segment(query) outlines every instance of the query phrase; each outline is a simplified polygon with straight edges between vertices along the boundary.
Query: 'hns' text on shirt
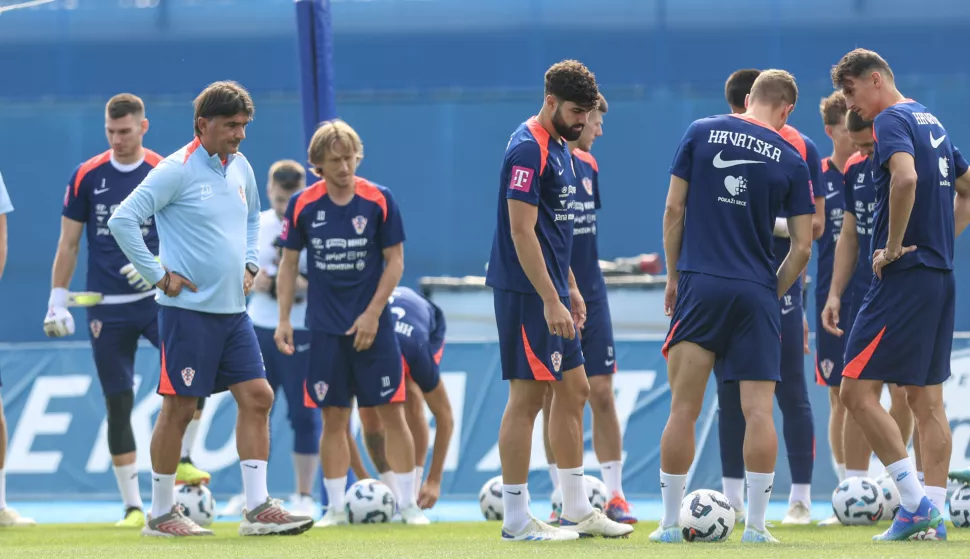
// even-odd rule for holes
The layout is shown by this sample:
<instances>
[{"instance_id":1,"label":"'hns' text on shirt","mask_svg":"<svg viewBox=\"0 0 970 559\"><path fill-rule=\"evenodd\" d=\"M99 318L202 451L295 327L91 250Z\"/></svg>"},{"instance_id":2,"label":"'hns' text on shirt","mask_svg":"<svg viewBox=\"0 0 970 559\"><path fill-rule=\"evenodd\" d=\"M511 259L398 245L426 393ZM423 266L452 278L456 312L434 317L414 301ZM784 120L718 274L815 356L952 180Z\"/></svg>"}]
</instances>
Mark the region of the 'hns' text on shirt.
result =
<instances>
[{"instance_id":1,"label":"'hns' text on shirt","mask_svg":"<svg viewBox=\"0 0 970 559\"><path fill-rule=\"evenodd\" d=\"M780 162L781 150L773 145L755 137L742 133L729 131L715 130L711 130L708 143L713 144L729 144L753 151L777 162Z\"/></svg>"},{"instance_id":2,"label":"'hns' text on shirt","mask_svg":"<svg viewBox=\"0 0 970 559\"><path fill-rule=\"evenodd\" d=\"M937 119L937 118L930 113L912 112L913 115L919 125L936 125L943 126Z\"/></svg>"}]
</instances>

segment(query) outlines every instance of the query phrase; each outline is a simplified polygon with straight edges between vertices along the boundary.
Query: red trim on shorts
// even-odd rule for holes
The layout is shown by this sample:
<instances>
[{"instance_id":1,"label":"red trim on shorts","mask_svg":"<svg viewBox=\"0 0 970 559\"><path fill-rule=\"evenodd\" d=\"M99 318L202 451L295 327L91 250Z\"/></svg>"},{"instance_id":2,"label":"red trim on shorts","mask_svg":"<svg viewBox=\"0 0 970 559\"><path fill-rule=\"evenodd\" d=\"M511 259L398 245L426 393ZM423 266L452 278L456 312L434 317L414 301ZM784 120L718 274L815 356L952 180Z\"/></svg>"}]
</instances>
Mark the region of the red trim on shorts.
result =
<instances>
[{"instance_id":1,"label":"red trim on shorts","mask_svg":"<svg viewBox=\"0 0 970 559\"><path fill-rule=\"evenodd\" d=\"M871 358L887 328L884 326L870 344L850 362L846 364L843 370L843 377L858 379Z\"/></svg>"},{"instance_id":2,"label":"red trim on shorts","mask_svg":"<svg viewBox=\"0 0 970 559\"><path fill-rule=\"evenodd\" d=\"M165 344L162 341L160 350L161 358L161 370L159 382L158 393L164 395L176 395L176 393L171 382L167 371L166 354Z\"/></svg>"},{"instance_id":3,"label":"red trim on shorts","mask_svg":"<svg viewBox=\"0 0 970 559\"><path fill-rule=\"evenodd\" d=\"M308 391L307 386L307 382L308 381L304 380L303 387L303 393L304 399L303 403L305 407L310 408L316 408L318 407L315 401L311 397Z\"/></svg>"},{"instance_id":4,"label":"red trim on shorts","mask_svg":"<svg viewBox=\"0 0 970 559\"><path fill-rule=\"evenodd\" d=\"M408 375L404 375L402 371L401 380L399 386L397 390L391 399L389 403L401 403L405 402L406 398L406 378ZM409 371L409 369L406 362L402 355L401 359L404 370Z\"/></svg>"},{"instance_id":5,"label":"red trim on shorts","mask_svg":"<svg viewBox=\"0 0 970 559\"><path fill-rule=\"evenodd\" d=\"M521 329L522 340L524 349L530 368L533 378L539 381L555 381L556 379L543 362L543 361L536 356L532 349L527 337L524 325L522 324Z\"/></svg>"},{"instance_id":6,"label":"red trim on shorts","mask_svg":"<svg viewBox=\"0 0 970 559\"><path fill-rule=\"evenodd\" d=\"M816 384L822 386L826 386L827 384L824 378L821 374L818 366L818 362L816 358L815 368Z\"/></svg>"},{"instance_id":7,"label":"red trim on shorts","mask_svg":"<svg viewBox=\"0 0 970 559\"><path fill-rule=\"evenodd\" d=\"M435 363L435 364L440 365L440 362L442 358L444 349L444 344L442 344L442 346L437 350L433 356Z\"/></svg>"},{"instance_id":8,"label":"red trim on shorts","mask_svg":"<svg viewBox=\"0 0 970 559\"><path fill-rule=\"evenodd\" d=\"M409 378L411 377L409 364L407 363L406 359L402 354L402 361L403 373L405 377Z\"/></svg>"},{"instance_id":9,"label":"red trim on shorts","mask_svg":"<svg viewBox=\"0 0 970 559\"><path fill-rule=\"evenodd\" d=\"M671 329L665 341L661 351L664 358L666 361L668 358L668 352L671 340L673 337L681 321L679 319Z\"/></svg>"}]
</instances>

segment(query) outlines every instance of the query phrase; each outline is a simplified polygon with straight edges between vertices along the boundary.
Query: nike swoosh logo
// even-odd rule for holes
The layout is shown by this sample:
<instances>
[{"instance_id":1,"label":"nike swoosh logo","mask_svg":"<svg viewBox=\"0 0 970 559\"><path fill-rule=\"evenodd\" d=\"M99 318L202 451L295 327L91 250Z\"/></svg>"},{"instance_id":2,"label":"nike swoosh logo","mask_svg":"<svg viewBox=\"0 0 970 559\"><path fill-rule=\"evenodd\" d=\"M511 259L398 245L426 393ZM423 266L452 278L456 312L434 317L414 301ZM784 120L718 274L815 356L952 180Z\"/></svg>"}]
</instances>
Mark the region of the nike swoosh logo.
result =
<instances>
[{"instance_id":1,"label":"nike swoosh logo","mask_svg":"<svg viewBox=\"0 0 970 559\"><path fill-rule=\"evenodd\" d=\"M505 491L509 494L514 495L521 495L521 491L514 492L512 491Z\"/></svg>"},{"instance_id":2,"label":"nike swoosh logo","mask_svg":"<svg viewBox=\"0 0 970 559\"><path fill-rule=\"evenodd\" d=\"M383 391L382 392L381 390L380 395L382 398L387 396L391 394L391 393L395 391L395 389L391 389Z\"/></svg>"},{"instance_id":3,"label":"nike swoosh logo","mask_svg":"<svg viewBox=\"0 0 970 559\"><path fill-rule=\"evenodd\" d=\"M105 188L101 189L96 189L92 192L96 195L106 192L111 189L109 188Z\"/></svg>"},{"instance_id":4,"label":"nike swoosh logo","mask_svg":"<svg viewBox=\"0 0 970 559\"><path fill-rule=\"evenodd\" d=\"M854 190L858 190L866 187L866 185L864 184L860 185L856 185L854 186Z\"/></svg>"},{"instance_id":5,"label":"nike swoosh logo","mask_svg":"<svg viewBox=\"0 0 970 559\"><path fill-rule=\"evenodd\" d=\"M726 161L721 158L722 151L719 151L713 160L714 167L720 169L746 164L764 164L767 162L754 160L736 160Z\"/></svg>"},{"instance_id":6,"label":"nike swoosh logo","mask_svg":"<svg viewBox=\"0 0 970 559\"><path fill-rule=\"evenodd\" d=\"M610 359L605 362L605 366L610 367L608 366L612 366L615 361L616 360Z\"/></svg>"},{"instance_id":7,"label":"nike swoosh logo","mask_svg":"<svg viewBox=\"0 0 970 559\"><path fill-rule=\"evenodd\" d=\"M304 352L308 350L310 348L310 344L304 344L300 345L297 345L295 348L297 352Z\"/></svg>"},{"instance_id":8,"label":"nike swoosh logo","mask_svg":"<svg viewBox=\"0 0 970 559\"><path fill-rule=\"evenodd\" d=\"M257 469L257 466L248 464L244 464L244 466L253 469Z\"/></svg>"},{"instance_id":9,"label":"nike swoosh logo","mask_svg":"<svg viewBox=\"0 0 970 559\"><path fill-rule=\"evenodd\" d=\"M320 226L324 225L328 222L324 221L322 222L312 222L311 225L312 228L316 228Z\"/></svg>"},{"instance_id":10,"label":"nike swoosh logo","mask_svg":"<svg viewBox=\"0 0 970 559\"><path fill-rule=\"evenodd\" d=\"M786 315L795 310L795 307L788 307L790 308L782 309L781 311L782 315Z\"/></svg>"},{"instance_id":11,"label":"nike swoosh logo","mask_svg":"<svg viewBox=\"0 0 970 559\"><path fill-rule=\"evenodd\" d=\"M564 169L558 171L558 175L562 175L564 171Z\"/></svg>"},{"instance_id":12,"label":"nike swoosh logo","mask_svg":"<svg viewBox=\"0 0 970 559\"><path fill-rule=\"evenodd\" d=\"M835 196L839 194L838 192L831 192L833 193L826 194L825 197L826 199L830 199Z\"/></svg>"},{"instance_id":13,"label":"nike swoosh logo","mask_svg":"<svg viewBox=\"0 0 970 559\"><path fill-rule=\"evenodd\" d=\"M939 138L938 139L933 137L933 133L931 131L930 134L930 140L931 146L935 149L939 147L945 139L947 135L944 135Z\"/></svg>"}]
</instances>

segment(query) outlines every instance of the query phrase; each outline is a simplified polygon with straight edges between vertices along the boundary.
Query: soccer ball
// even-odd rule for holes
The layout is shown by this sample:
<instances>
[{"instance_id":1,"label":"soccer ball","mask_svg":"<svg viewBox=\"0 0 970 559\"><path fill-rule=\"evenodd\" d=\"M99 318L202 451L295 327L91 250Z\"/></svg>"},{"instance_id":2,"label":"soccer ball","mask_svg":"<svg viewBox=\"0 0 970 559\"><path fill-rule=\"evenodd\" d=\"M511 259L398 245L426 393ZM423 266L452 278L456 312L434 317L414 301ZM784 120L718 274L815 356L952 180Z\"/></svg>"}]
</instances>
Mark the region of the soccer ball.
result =
<instances>
[{"instance_id":1,"label":"soccer ball","mask_svg":"<svg viewBox=\"0 0 970 559\"><path fill-rule=\"evenodd\" d=\"M178 490L176 494L176 503L182 506L187 516L198 525L203 527L211 525L213 521L215 513L215 501L209 489L204 485L182 485Z\"/></svg>"},{"instance_id":2,"label":"soccer ball","mask_svg":"<svg viewBox=\"0 0 970 559\"><path fill-rule=\"evenodd\" d=\"M887 473L876 479L882 493L884 501L884 509L880 520L892 520L894 519L900 505L900 499L898 491L890 475Z\"/></svg>"},{"instance_id":3,"label":"soccer ball","mask_svg":"<svg viewBox=\"0 0 970 559\"><path fill-rule=\"evenodd\" d=\"M605 483L596 477L589 475L584 475L584 483L588 499L592 507L603 512L608 504L607 494L608 492ZM553 493L551 499L552 508L556 516L561 516L562 510L562 491L560 486Z\"/></svg>"},{"instance_id":4,"label":"soccer ball","mask_svg":"<svg viewBox=\"0 0 970 559\"><path fill-rule=\"evenodd\" d=\"M726 496L714 490L700 489L686 495L682 503L680 514L680 524L684 541L692 542L720 542L726 540L732 532L735 524L736 518L735 512Z\"/></svg>"},{"instance_id":5,"label":"soccer ball","mask_svg":"<svg viewBox=\"0 0 970 559\"><path fill-rule=\"evenodd\" d=\"M345 498L345 508L350 524L386 523L390 521L394 514L396 505L394 495L388 486L376 479L364 479L356 482L348 489Z\"/></svg>"},{"instance_id":6,"label":"soccer ball","mask_svg":"<svg viewBox=\"0 0 970 559\"><path fill-rule=\"evenodd\" d=\"M833 511L843 525L870 525L878 521L884 515L885 503L882 490L877 482L871 478L865 477L852 477L844 480L834 491L832 497Z\"/></svg>"},{"instance_id":7,"label":"soccer ball","mask_svg":"<svg viewBox=\"0 0 970 559\"><path fill-rule=\"evenodd\" d=\"M479 495L480 508L486 520L499 521L503 520L504 514L504 506L502 494L503 488L503 483L502 476L498 475L488 480L481 489Z\"/></svg>"},{"instance_id":8,"label":"soccer ball","mask_svg":"<svg viewBox=\"0 0 970 559\"><path fill-rule=\"evenodd\" d=\"M966 528L970 527L970 485L963 485L950 497L949 512L951 521L956 528Z\"/></svg>"}]
</instances>

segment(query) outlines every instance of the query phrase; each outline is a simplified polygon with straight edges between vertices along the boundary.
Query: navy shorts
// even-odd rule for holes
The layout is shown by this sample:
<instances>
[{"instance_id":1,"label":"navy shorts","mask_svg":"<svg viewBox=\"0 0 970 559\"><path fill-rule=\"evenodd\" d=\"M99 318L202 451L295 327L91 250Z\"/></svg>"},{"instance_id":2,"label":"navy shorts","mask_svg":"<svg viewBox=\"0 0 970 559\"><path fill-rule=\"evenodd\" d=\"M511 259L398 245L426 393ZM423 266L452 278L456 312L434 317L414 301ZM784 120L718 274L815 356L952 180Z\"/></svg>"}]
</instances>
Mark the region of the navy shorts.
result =
<instances>
[{"instance_id":1,"label":"navy shorts","mask_svg":"<svg viewBox=\"0 0 970 559\"><path fill-rule=\"evenodd\" d=\"M851 330L852 316L852 296L844 294L841 303L839 319L839 326L846 334L840 337L830 333L822 327L822 311L827 300L827 293L818 293L816 297L816 344L815 369L816 383L821 386L837 387L841 384L847 335Z\"/></svg>"},{"instance_id":2,"label":"navy shorts","mask_svg":"<svg viewBox=\"0 0 970 559\"><path fill-rule=\"evenodd\" d=\"M381 317L376 337L371 347L364 351L357 351L354 347L354 336L316 331L311 332L310 353L310 364L306 387L306 405L320 408L335 407L350 408L354 397L361 408L404 402L406 397L401 351L394 329L394 318L386 309Z\"/></svg>"},{"instance_id":3,"label":"navy shorts","mask_svg":"<svg viewBox=\"0 0 970 559\"><path fill-rule=\"evenodd\" d=\"M608 298L604 298L593 301L586 301L587 318L584 327L581 332L581 345L587 376L593 376L613 374L617 369L615 354L613 331Z\"/></svg>"},{"instance_id":4,"label":"navy shorts","mask_svg":"<svg viewBox=\"0 0 970 559\"><path fill-rule=\"evenodd\" d=\"M721 382L744 381L779 381L781 377L781 316L776 292L769 287L749 281L686 272L681 274L678 284L678 295L668 334L662 350L665 359L670 348L682 341L694 343L716 355L715 374Z\"/></svg>"},{"instance_id":5,"label":"navy shorts","mask_svg":"<svg viewBox=\"0 0 970 559\"><path fill-rule=\"evenodd\" d=\"M233 385L251 380L265 378L266 373L253 325L247 313L229 314L214 314L161 305L158 315L158 323L161 342L161 374L157 392L162 395L177 395L197 397L207 397L211 394L224 391Z\"/></svg>"},{"instance_id":6,"label":"navy shorts","mask_svg":"<svg viewBox=\"0 0 970 559\"><path fill-rule=\"evenodd\" d=\"M398 338L403 358L403 370L406 378L413 380L424 393L428 393L436 389L440 382L440 361L443 355L444 345L436 349L431 347L427 340L416 340L412 338L406 340Z\"/></svg>"},{"instance_id":7,"label":"navy shorts","mask_svg":"<svg viewBox=\"0 0 970 559\"><path fill-rule=\"evenodd\" d=\"M159 306L151 296L136 302L116 305L100 305L87 308L88 328L95 363L104 396L109 396L129 391L133 388L134 366L139 339L143 336L155 346L159 348L158 316Z\"/></svg>"},{"instance_id":8,"label":"navy shorts","mask_svg":"<svg viewBox=\"0 0 970 559\"><path fill-rule=\"evenodd\" d=\"M882 280L874 277L869 291L863 301L846 343L844 377L866 380L877 380L898 385L923 386L940 384L949 378L955 314L955 279L952 271L918 266L893 272L890 265Z\"/></svg>"},{"instance_id":9,"label":"navy shorts","mask_svg":"<svg viewBox=\"0 0 970 559\"><path fill-rule=\"evenodd\" d=\"M540 296L535 293L529 294L497 289L493 289L493 297L501 357L503 379L554 381L561 380L563 372L583 366L584 359L579 336L569 340L563 337L550 334L544 315L544 305ZM562 301L566 308L571 307L567 296Z\"/></svg>"},{"instance_id":10,"label":"navy shorts","mask_svg":"<svg viewBox=\"0 0 970 559\"><path fill-rule=\"evenodd\" d=\"M264 362L267 380L274 392L282 388L287 401L288 417L291 422L318 414L304 405L305 401L304 387L309 368L311 334L306 330L294 330L294 355L286 355L279 351L274 340L275 329L253 327Z\"/></svg>"}]
</instances>

